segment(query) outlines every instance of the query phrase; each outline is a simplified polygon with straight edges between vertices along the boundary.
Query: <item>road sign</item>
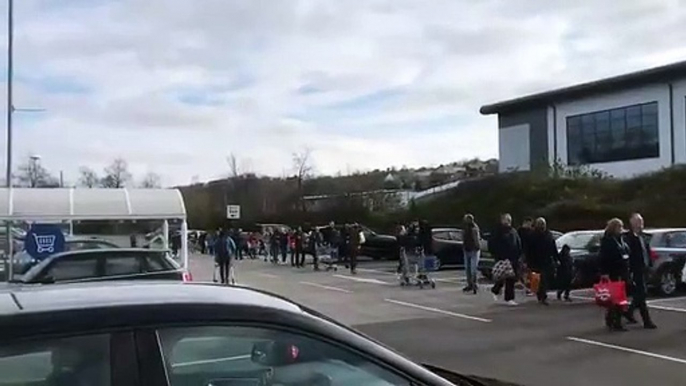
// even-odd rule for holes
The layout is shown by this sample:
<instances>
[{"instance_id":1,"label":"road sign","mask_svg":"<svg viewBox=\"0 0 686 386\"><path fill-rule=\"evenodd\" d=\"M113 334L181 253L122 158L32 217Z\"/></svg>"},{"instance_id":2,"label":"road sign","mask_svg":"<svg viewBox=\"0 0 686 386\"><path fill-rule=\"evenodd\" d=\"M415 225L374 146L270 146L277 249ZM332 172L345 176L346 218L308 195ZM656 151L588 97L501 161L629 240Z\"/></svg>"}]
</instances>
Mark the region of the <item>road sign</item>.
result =
<instances>
[{"instance_id":1,"label":"road sign","mask_svg":"<svg viewBox=\"0 0 686 386\"><path fill-rule=\"evenodd\" d=\"M38 260L44 259L53 254L63 252L65 248L65 238L61 229L57 226L53 224L33 224L25 237L25 249L30 256Z\"/></svg>"},{"instance_id":2,"label":"road sign","mask_svg":"<svg viewBox=\"0 0 686 386\"><path fill-rule=\"evenodd\" d=\"M227 205L227 219L240 219L241 215L241 209L240 205Z\"/></svg>"}]
</instances>

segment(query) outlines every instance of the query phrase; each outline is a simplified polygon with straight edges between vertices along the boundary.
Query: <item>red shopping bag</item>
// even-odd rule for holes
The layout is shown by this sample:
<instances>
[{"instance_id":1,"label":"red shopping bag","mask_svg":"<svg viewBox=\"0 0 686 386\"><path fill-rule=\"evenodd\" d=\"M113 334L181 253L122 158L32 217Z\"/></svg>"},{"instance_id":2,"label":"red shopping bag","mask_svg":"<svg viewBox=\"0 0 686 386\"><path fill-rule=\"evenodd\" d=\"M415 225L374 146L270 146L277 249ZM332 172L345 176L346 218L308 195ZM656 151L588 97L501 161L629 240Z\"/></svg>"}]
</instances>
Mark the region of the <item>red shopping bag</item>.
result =
<instances>
[{"instance_id":1,"label":"red shopping bag","mask_svg":"<svg viewBox=\"0 0 686 386\"><path fill-rule=\"evenodd\" d=\"M628 307L628 301L626 289L626 283L623 281L611 281L606 277L601 277L600 282L594 285L594 295L596 304L602 307L608 308L612 306L619 306L623 308Z\"/></svg>"}]
</instances>

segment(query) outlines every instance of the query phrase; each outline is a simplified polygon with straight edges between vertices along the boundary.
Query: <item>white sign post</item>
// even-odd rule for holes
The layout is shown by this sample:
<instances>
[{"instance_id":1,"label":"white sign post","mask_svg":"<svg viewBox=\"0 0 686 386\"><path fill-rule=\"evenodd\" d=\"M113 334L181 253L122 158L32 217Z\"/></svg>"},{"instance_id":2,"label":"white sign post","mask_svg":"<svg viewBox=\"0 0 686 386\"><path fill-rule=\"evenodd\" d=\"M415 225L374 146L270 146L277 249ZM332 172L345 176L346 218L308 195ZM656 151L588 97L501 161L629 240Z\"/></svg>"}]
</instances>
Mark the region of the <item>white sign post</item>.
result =
<instances>
[{"instance_id":1,"label":"white sign post","mask_svg":"<svg viewBox=\"0 0 686 386\"><path fill-rule=\"evenodd\" d=\"M241 208L240 205L227 205L227 219L236 220L240 219L241 212Z\"/></svg>"}]
</instances>

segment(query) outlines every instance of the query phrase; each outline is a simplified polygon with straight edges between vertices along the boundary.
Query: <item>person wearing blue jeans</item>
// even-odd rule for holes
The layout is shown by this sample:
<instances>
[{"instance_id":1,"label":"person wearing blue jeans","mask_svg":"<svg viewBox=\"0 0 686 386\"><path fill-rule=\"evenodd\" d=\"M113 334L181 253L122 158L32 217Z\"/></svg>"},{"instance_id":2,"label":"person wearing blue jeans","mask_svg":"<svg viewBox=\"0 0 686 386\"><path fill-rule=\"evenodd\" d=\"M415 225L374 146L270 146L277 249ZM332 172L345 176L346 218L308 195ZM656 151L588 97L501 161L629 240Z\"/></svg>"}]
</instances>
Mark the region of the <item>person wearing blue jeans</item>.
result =
<instances>
[{"instance_id":1,"label":"person wearing blue jeans","mask_svg":"<svg viewBox=\"0 0 686 386\"><path fill-rule=\"evenodd\" d=\"M478 286L477 280L478 276L478 267L480 256L480 232L472 214L466 214L464 217L463 244L463 254L467 279L467 286L462 290L465 292L471 292L477 294Z\"/></svg>"}]
</instances>

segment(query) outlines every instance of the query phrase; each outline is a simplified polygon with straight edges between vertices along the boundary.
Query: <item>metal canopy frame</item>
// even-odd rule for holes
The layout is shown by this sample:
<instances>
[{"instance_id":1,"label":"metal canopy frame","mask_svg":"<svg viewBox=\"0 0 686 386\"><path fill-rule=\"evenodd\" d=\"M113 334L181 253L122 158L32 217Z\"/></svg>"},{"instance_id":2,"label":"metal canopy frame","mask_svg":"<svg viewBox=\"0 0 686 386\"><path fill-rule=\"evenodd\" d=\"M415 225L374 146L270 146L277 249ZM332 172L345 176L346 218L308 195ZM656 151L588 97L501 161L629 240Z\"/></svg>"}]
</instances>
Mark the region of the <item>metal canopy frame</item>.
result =
<instances>
[{"instance_id":1,"label":"metal canopy frame","mask_svg":"<svg viewBox=\"0 0 686 386\"><path fill-rule=\"evenodd\" d=\"M181 255L185 270L188 269L188 239L182 235L187 235L187 216L183 197L179 189L137 189L71 188L0 188L0 220L9 224L17 221L31 222L116 221L163 220L163 225L165 245L168 245L168 220L181 220ZM8 256L12 256L12 242L8 246Z\"/></svg>"}]
</instances>

